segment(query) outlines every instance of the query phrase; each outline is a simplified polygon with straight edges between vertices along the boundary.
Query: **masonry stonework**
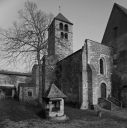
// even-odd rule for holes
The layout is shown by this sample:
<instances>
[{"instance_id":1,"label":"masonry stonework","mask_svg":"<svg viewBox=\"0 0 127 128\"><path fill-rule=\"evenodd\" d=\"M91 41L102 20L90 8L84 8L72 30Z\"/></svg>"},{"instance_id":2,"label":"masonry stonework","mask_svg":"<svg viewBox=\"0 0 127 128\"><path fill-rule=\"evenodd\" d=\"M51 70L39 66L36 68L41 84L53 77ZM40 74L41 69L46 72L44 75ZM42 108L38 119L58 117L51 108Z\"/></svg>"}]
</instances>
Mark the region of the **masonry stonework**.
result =
<instances>
[{"instance_id":1,"label":"masonry stonework","mask_svg":"<svg viewBox=\"0 0 127 128\"><path fill-rule=\"evenodd\" d=\"M92 87L93 103L91 104L97 104L97 99L101 97L101 85L103 82L106 86L106 99L111 93L111 75L112 71L111 64L112 66L112 61L111 52L112 54L111 48L108 47L99 43L91 41L88 40L87 43L88 47L87 45L88 55L88 63L91 69L92 73ZM100 71L100 59L103 58L104 62L104 66L103 64L104 70L104 74L101 74ZM90 83L89 86L90 88ZM89 71L88 73L90 73Z\"/></svg>"},{"instance_id":2,"label":"masonry stonework","mask_svg":"<svg viewBox=\"0 0 127 128\"><path fill-rule=\"evenodd\" d=\"M32 103L32 105L37 98L36 95L36 86L31 84L21 83L19 85L19 92L20 90L19 95L19 100L23 102Z\"/></svg>"},{"instance_id":3,"label":"masonry stonework","mask_svg":"<svg viewBox=\"0 0 127 128\"><path fill-rule=\"evenodd\" d=\"M54 29L56 29L55 34L56 38L55 39L56 44L55 42L55 47L56 55L58 56L59 60L61 60L69 55L73 53L73 48L72 43L73 39L72 41L73 38L72 27L73 26L64 22L58 20L54 20L56 21L55 24L56 28ZM63 23L63 26L66 24L68 25L68 31L66 32L67 31L61 31L59 28L59 24L62 23ZM63 39L59 36L61 36L61 32L63 32L65 35L65 32L68 34L68 39L63 38Z\"/></svg>"},{"instance_id":4,"label":"masonry stonework","mask_svg":"<svg viewBox=\"0 0 127 128\"><path fill-rule=\"evenodd\" d=\"M72 38L73 40L72 26L73 24L66 19L60 12L54 19L51 24L49 28L49 32L48 36L49 34L48 43L48 55L51 56L49 55L53 55L57 56L58 60L61 60L71 54L72 54L73 51L72 40L73 42ZM60 28L60 24L62 24L62 28ZM67 30L66 31L65 26L67 26Z\"/></svg>"},{"instance_id":5,"label":"masonry stonework","mask_svg":"<svg viewBox=\"0 0 127 128\"><path fill-rule=\"evenodd\" d=\"M69 56L62 60L57 63L57 67L56 74L59 88L67 95L67 98L65 102L69 102L75 104L82 109L87 109L91 107L93 105L98 104L98 98L102 97L102 93L103 93L101 89L101 85L105 84L106 86L106 93L105 91L106 98L110 95L111 91L111 61L112 63L111 54L111 49L108 47L99 43L93 41L87 40L83 47L83 48ZM100 59L103 58L104 60L104 67L103 67L105 72L104 74L100 74Z\"/></svg>"},{"instance_id":6,"label":"masonry stonework","mask_svg":"<svg viewBox=\"0 0 127 128\"><path fill-rule=\"evenodd\" d=\"M82 99L81 104L81 109L87 109L88 107L88 103L89 105L88 100L88 76L87 67L88 67L87 63L88 59L87 52L87 46L85 43L84 46L82 48L82 56L81 54L82 60L82 78L81 93L82 98L81 96Z\"/></svg>"},{"instance_id":7,"label":"masonry stonework","mask_svg":"<svg viewBox=\"0 0 127 128\"><path fill-rule=\"evenodd\" d=\"M56 75L57 77L57 84L59 88L63 91L66 96L67 94L66 103L70 103L76 105L76 106L80 106L81 104L81 93L82 77L82 51L80 48L80 50L76 52L62 60L57 63Z\"/></svg>"},{"instance_id":8,"label":"masonry stonework","mask_svg":"<svg viewBox=\"0 0 127 128\"><path fill-rule=\"evenodd\" d=\"M47 91L52 83L56 80L56 76L55 71L56 67L57 57L54 55L50 55L52 56L44 56L43 61L42 70L43 68L42 73L42 81L43 85L41 86L43 86L42 90L43 92Z\"/></svg>"},{"instance_id":9,"label":"masonry stonework","mask_svg":"<svg viewBox=\"0 0 127 128\"><path fill-rule=\"evenodd\" d=\"M115 3L114 5L106 27L102 41L102 44L104 44L108 46L112 47L113 53L113 66L112 83L112 96L122 101L123 105L127 107L126 103L127 101L127 91L126 94L124 90L127 90L126 87L127 89L127 44L126 46L127 38L127 9L123 7L122 6Z\"/></svg>"}]
</instances>

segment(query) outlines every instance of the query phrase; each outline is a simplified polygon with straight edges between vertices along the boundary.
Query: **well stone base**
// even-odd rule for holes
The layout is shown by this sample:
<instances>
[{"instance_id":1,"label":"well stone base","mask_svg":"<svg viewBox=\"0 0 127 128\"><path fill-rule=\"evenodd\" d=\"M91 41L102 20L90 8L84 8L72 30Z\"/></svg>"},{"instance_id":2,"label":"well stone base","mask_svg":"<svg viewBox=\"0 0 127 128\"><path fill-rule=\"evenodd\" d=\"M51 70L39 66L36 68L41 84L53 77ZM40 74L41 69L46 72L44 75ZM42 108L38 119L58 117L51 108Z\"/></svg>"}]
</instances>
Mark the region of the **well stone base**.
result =
<instances>
[{"instance_id":1,"label":"well stone base","mask_svg":"<svg viewBox=\"0 0 127 128\"><path fill-rule=\"evenodd\" d=\"M61 121L65 121L69 120L69 117L65 115L62 116L50 117L49 120L54 121L59 121L57 122Z\"/></svg>"}]
</instances>

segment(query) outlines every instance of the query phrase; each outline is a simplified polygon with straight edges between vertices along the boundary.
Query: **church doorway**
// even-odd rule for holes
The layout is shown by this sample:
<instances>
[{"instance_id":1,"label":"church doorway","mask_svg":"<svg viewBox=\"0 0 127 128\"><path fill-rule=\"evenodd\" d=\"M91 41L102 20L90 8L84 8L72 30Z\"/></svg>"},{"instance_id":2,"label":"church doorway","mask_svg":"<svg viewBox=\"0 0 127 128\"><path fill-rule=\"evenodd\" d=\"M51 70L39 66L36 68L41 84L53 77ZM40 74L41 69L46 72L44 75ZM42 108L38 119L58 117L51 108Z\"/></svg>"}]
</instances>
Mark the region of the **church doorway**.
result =
<instances>
[{"instance_id":1,"label":"church doorway","mask_svg":"<svg viewBox=\"0 0 127 128\"><path fill-rule=\"evenodd\" d=\"M105 83L101 83L101 98L106 98L106 84Z\"/></svg>"}]
</instances>

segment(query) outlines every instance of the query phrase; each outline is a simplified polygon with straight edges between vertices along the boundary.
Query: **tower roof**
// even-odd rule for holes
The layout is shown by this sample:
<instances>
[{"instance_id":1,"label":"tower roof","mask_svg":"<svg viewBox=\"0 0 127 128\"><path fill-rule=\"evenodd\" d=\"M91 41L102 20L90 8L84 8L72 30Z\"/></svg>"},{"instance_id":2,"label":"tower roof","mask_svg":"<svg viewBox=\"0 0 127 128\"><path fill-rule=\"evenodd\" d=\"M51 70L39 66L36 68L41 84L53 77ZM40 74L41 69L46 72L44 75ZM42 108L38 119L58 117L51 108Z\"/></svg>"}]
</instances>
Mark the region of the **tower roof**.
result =
<instances>
[{"instance_id":1,"label":"tower roof","mask_svg":"<svg viewBox=\"0 0 127 128\"><path fill-rule=\"evenodd\" d=\"M72 25L74 24L70 22L67 18L63 16L64 15L60 13L54 18L56 19L70 24Z\"/></svg>"},{"instance_id":2,"label":"tower roof","mask_svg":"<svg viewBox=\"0 0 127 128\"><path fill-rule=\"evenodd\" d=\"M66 98L66 96L62 91L57 88L55 84L52 84L45 94L45 96L43 97L48 98Z\"/></svg>"}]
</instances>

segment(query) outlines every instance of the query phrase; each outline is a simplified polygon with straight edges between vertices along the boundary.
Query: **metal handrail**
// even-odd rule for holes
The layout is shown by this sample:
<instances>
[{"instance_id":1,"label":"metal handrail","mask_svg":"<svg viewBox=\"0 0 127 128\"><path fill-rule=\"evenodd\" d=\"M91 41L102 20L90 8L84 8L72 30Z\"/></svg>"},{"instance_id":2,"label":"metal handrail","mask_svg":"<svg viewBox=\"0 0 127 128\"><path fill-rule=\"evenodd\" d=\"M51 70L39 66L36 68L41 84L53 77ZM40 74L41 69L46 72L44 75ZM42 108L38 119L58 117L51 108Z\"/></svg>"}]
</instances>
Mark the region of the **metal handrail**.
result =
<instances>
[{"instance_id":1,"label":"metal handrail","mask_svg":"<svg viewBox=\"0 0 127 128\"><path fill-rule=\"evenodd\" d=\"M119 101L118 99L115 98L115 97L108 97L108 100L111 100L113 103L119 106L122 107L122 102ZM112 101L113 99L114 101ZM116 103L116 102L118 102ZM119 103L117 104L117 103ZM118 104L119 104L119 105Z\"/></svg>"},{"instance_id":2,"label":"metal handrail","mask_svg":"<svg viewBox=\"0 0 127 128\"><path fill-rule=\"evenodd\" d=\"M100 105L99 100L102 100L108 102L110 104L110 108L109 108L111 111L112 102L104 98L99 98L98 101L98 105L99 103ZM101 103L102 103L102 102L101 101Z\"/></svg>"}]
</instances>

